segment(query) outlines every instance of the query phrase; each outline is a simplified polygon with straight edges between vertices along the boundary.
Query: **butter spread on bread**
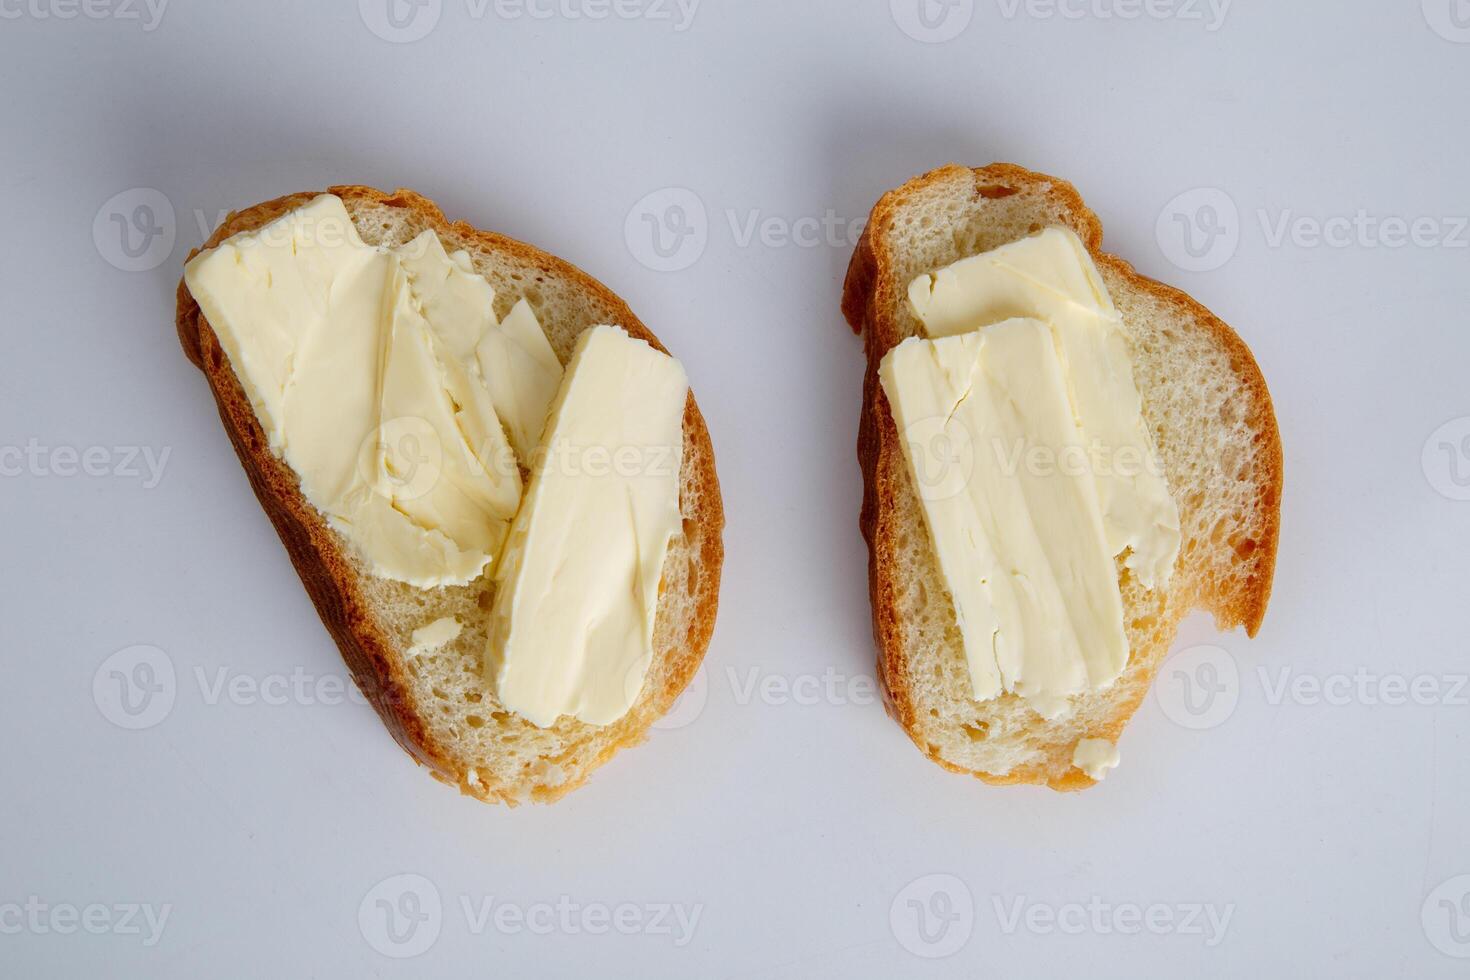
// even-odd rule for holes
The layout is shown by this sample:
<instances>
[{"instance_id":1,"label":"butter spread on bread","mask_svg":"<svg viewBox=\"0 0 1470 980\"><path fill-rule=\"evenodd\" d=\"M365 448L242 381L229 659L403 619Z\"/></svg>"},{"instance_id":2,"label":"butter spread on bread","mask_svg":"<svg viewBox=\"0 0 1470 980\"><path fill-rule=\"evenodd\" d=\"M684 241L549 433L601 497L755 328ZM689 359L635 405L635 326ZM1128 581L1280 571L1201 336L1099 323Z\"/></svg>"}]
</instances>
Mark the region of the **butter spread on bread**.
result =
<instances>
[{"instance_id":1,"label":"butter spread on bread","mask_svg":"<svg viewBox=\"0 0 1470 980\"><path fill-rule=\"evenodd\" d=\"M1029 237L956 262L931 275L920 276L909 286L909 300L928 337L944 337L970 331L1013 317L1036 317L1048 323L1066 371L1068 392L1085 438L1111 552L1125 555L1125 564L1146 588L1167 587L1180 545L1179 516L1146 424L1120 316L1087 249L1072 230L1055 225Z\"/></svg>"},{"instance_id":2,"label":"butter spread on bread","mask_svg":"<svg viewBox=\"0 0 1470 980\"><path fill-rule=\"evenodd\" d=\"M1280 434L1266 382L1248 346L1228 324L1184 292L1140 274L1126 260L1103 250L1103 225L1070 182L1001 162L983 167L944 166L881 195L866 225L843 284L842 309L849 324L863 337L867 361L857 448L865 485L860 525L870 551L869 584L884 706L919 750L941 767L997 785L1038 784L1068 792L1097 784L1074 760L1080 739L1105 739L1116 744L1158 675L1183 620L1193 609L1211 613L1219 628L1258 632L1269 602L1280 534L1284 461ZM909 292L916 279L1058 226L1076 235L1115 306L1144 420L1178 513L1181 542L1166 583L1143 584L1148 563L1116 561L1130 655L1123 674L1109 687L1076 695L1066 716L1043 719L1025 698L1009 693L982 702L975 698L953 600L924 514L922 489L913 476L878 370L883 357L909 337L934 337L917 314ZM996 320L1025 315L1044 320L1034 309L995 309ZM1078 276L1038 275L1053 293Z\"/></svg>"},{"instance_id":3,"label":"butter spread on bread","mask_svg":"<svg viewBox=\"0 0 1470 980\"><path fill-rule=\"evenodd\" d=\"M590 724L607 724L624 715L639 696L651 658L660 579L670 541L680 528L678 464L688 383L679 361L613 326L594 326L580 335L553 407L524 502L518 512L496 580L496 600L491 614L487 672L503 705L542 727L567 714Z\"/></svg>"},{"instance_id":4,"label":"butter spread on bread","mask_svg":"<svg viewBox=\"0 0 1470 980\"><path fill-rule=\"evenodd\" d=\"M955 610L975 699L982 701L1013 692L1046 719L1070 714L1072 697L1112 686L1127 665L1129 653L1116 558L1148 587L1166 585L1180 546L1179 517L1145 424L1118 315L1086 250L1069 230L1053 228L914 279L907 295L928 338L910 337L888 352L878 370Z\"/></svg>"},{"instance_id":5,"label":"butter spread on bread","mask_svg":"<svg viewBox=\"0 0 1470 980\"><path fill-rule=\"evenodd\" d=\"M474 323L416 297L412 269L429 274L420 240L395 249L365 245L337 196L323 195L254 231L236 235L188 262L184 279L233 361L272 448L300 476L304 495L356 547L378 575L424 588L469 582L498 556L521 495L521 476L472 350L458 342L465 333L497 329L487 307Z\"/></svg>"},{"instance_id":6,"label":"butter spread on bread","mask_svg":"<svg viewBox=\"0 0 1470 980\"><path fill-rule=\"evenodd\" d=\"M501 322L494 313L495 290L463 252L449 253L432 229L395 248L364 243L339 197L327 194L201 254L186 265L185 282L221 338L275 452L299 474L304 495L359 552L376 575L423 589L468 583L490 570L497 585L486 653L487 677L505 707L543 728L567 714L591 725L610 725L638 701L654 651L653 635L664 558L680 525L679 479L687 382L679 362L613 326L595 326L582 334L566 374L524 297ZM441 648L461 634L461 624L449 617L413 631L411 655ZM533 474L524 496L521 469Z\"/></svg>"},{"instance_id":7,"label":"butter spread on bread","mask_svg":"<svg viewBox=\"0 0 1470 980\"><path fill-rule=\"evenodd\" d=\"M409 274L411 289L427 320L440 326L440 336L454 357L476 361L496 413L522 466L526 466L536 448L547 413L562 376L561 366L527 300L521 298L501 322L494 315L495 290L485 278L475 272L469 254L460 250L450 256L434 232L426 230L397 252Z\"/></svg>"},{"instance_id":8,"label":"butter spread on bread","mask_svg":"<svg viewBox=\"0 0 1470 980\"><path fill-rule=\"evenodd\" d=\"M436 778L484 802L554 802L587 782L594 772L624 749L641 743L695 676L713 633L723 561L723 506L709 433L692 389L683 408L683 439L676 456L681 524L664 560L650 661L638 699L623 717L608 725L591 725L566 715L550 728L539 727L500 704L484 673L490 610L495 597L494 567L467 584L421 589L377 575L356 546L304 495L300 476L269 443L268 424L256 411L238 365L188 287L180 282L175 323L183 351L205 378L231 447L353 679L397 743ZM455 263L482 276L493 288L502 331L511 334L521 300L531 308L560 366L569 360L579 336L597 324L613 324L661 351L665 349L632 309L608 287L560 258L511 237L447 218L433 202L412 190L342 185L326 190L341 200L361 239L374 247L403 248L431 231ZM293 193L234 211L201 247L206 251L311 203L321 192ZM496 387L482 346L475 352L487 384ZM523 479L535 461L521 461Z\"/></svg>"}]
</instances>

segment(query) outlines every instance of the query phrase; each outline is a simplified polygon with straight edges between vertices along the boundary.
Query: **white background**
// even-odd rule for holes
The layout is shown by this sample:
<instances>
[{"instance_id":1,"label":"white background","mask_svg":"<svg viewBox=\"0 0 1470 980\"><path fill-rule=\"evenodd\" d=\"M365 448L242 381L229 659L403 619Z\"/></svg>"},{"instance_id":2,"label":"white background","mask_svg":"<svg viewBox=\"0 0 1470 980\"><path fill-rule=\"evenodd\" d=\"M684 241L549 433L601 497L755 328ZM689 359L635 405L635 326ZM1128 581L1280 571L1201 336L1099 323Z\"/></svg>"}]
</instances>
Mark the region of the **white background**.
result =
<instances>
[{"instance_id":1,"label":"white background","mask_svg":"<svg viewBox=\"0 0 1470 980\"><path fill-rule=\"evenodd\" d=\"M5 644L0 699L0 973L8 977L417 976L817 977L1467 975L1470 945L1470 708L1463 687L1470 564L1470 416L1465 122L1470 12L1464 1L1238 3L1219 16L1201 1L1071 0L1069 17L1005 0L958 1L934 44L906 0L706 0L693 13L626 0L640 17L592 19L597 0L485 7L459 0L405 8L408 42L369 1L213 3L72 7L64 0L0 0L0 310L0 596ZM365 706L288 694L283 705L212 690L221 677L338 679L344 670L223 436L205 381L180 353L172 324L181 261L223 210L337 181L419 189L455 217L532 242L577 263L618 291L686 364L715 443L729 521L721 613L696 702L558 806L505 810L461 798L411 765ZM928 764L871 698L873 664L855 446L862 358L837 309L849 230L886 188L949 161L1011 161L1073 179L1105 222L1110 249L1191 292L1241 332L1271 383L1287 453L1287 490L1274 602L1258 640L1189 620L1170 668L1122 740L1123 767L1085 795L987 787ZM141 658L171 689L128 731L111 686ZM443 910L403 947L384 928L406 884ZM637 935L589 934L579 916L629 903L645 919ZM133 904L169 915L153 945L111 908ZM643 216L695 232L659 260ZM659 904L699 914L692 934L652 928ZM478 920L487 899L539 925ZM1434 704L1385 704L1417 678ZM1202 715L1185 684L1213 681L1216 699ZM169 454L158 479L124 447ZM1418 220L1421 241L1395 246L1395 221ZM61 931L92 902L97 933ZM1210 248L1197 260L1182 248L1186 225ZM94 451L89 477L63 448Z\"/></svg>"}]
</instances>

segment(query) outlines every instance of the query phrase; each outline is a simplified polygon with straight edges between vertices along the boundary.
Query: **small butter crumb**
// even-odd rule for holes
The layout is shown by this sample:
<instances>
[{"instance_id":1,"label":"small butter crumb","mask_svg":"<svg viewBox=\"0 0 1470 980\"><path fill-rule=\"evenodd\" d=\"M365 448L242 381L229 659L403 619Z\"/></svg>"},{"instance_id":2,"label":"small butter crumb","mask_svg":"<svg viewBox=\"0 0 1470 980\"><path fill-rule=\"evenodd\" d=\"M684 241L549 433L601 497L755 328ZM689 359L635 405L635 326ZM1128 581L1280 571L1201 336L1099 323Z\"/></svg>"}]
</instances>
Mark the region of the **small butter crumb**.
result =
<instances>
[{"instance_id":1,"label":"small butter crumb","mask_svg":"<svg viewBox=\"0 0 1470 980\"><path fill-rule=\"evenodd\" d=\"M454 617L445 617L430 623L413 631L411 638L411 646L407 652L410 657L432 652L442 648L459 636L462 631L462 625Z\"/></svg>"},{"instance_id":2,"label":"small butter crumb","mask_svg":"<svg viewBox=\"0 0 1470 980\"><path fill-rule=\"evenodd\" d=\"M1095 781L1102 781L1106 776L1108 771L1118 766L1120 759L1117 747L1111 742L1105 739L1094 739L1089 738L1080 740L1074 752L1073 766L1082 770Z\"/></svg>"}]
</instances>

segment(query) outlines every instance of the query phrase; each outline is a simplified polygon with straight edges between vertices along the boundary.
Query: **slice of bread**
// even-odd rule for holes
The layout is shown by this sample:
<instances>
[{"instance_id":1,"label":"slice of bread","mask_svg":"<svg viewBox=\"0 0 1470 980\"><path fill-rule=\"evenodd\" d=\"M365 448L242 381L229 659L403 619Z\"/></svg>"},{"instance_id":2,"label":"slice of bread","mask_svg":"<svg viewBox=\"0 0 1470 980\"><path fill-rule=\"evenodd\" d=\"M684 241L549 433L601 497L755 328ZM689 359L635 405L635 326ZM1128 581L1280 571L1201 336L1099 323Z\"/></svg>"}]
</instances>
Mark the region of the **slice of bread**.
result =
<instances>
[{"instance_id":1,"label":"slice of bread","mask_svg":"<svg viewBox=\"0 0 1470 980\"><path fill-rule=\"evenodd\" d=\"M563 716L553 728L541 729L502 708L484 681L482 662L494 586L489 574L467 585L424 590L375 576L300 492L298 476L270 448L222 345L182 281L178 289L177 330L186 355L205 372L225 427L255 491L355 679L399 744L436 777L485 802L554 801L581 784L619 749L640 742L695 675L712 634L721 572L723 512L710 438L691 392L686 404L680 486L682 532L671 543L663 573L651 663L641 695L628 714L614 724L599 728ZM664 351L658 340L609 289L569 264L523 243L447 220L432 202L408 190L387 194L362 186L339 186L328 191L341 197L361 237L371 245L397 246L432 228L448 250L465 249L496 291L496 313L503 318L518 298L527 297L563 364L584 328L610 323ZM213 247L230 235L250 230L310 201L317 194L301 192L231 214L203 247ZM464 626L457 637L436 652L411 652L413 631L448 616Z\"/></svg>"},{"instance_id":2,"label":"slice of bread","mask_svg":"<svg viewBox=\"0 0 1470 980\"><path fill-rule=\"evenodd\" d=\"M1253 636L1262 622L1270 593L1278 538L1283 465L1279 433L1267 387L1249 349L1228 326L1183 292L1140 275L1126 262L1102 251L1102 226L1071 184L1005 163L974 169L951 165L914 179L879 199L850 263L841 304L847 320L865 339L867 365L858 452L866 486L860 524L870 548L870 588L881 683L888 709L922 751L941 766L997 784L1035 783L1070 791L1094 784L1071 760L1081 738L1117 739L1161 666L1182 618L1192 609L1209 610L1222 630L1242 625ZM1132 351L1135 378L1172 495L1179 506L1183 544L1167 591L1147 591L1119 564L1130 657L1126 671L1112 687L1078 697L1071 715L1046 722L1015 695L975 702L952 604L878 375L879 361L897 343L923 332L906 303L908 284L917 276L1014 241L1054 224L1071 228L1089 249L1122 316Z\"/></svg>"}]
</instances>

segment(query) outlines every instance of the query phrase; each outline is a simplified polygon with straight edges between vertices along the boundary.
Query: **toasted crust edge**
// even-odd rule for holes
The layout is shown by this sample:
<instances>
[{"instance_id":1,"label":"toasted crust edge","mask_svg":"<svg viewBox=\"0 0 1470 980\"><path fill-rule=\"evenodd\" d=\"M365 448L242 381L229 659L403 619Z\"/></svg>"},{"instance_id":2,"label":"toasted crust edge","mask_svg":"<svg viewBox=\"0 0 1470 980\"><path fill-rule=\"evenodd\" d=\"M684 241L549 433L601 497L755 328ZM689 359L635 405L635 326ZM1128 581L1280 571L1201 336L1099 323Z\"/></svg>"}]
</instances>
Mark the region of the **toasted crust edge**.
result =
<instances>
[{"instance_id":1,"label":"toasted crust edge","mask_svg":"<svg viewBox=\"0 0 1470 980\"><path fill-rule=\"evenodd\" d=\"M896 212L910 195L968 172L980 197L1005 197L1026 189L1040 189L1063 208L1072 227L1097 262L1124 278L1131 287L1192 318L1208 329L1230 354L1232 366L1250 394L1252 427L1265 435L1261 462L1267 471L1263 528L1259 529L1256 573L1236 592L1208 594L1195 583L1180 603L1170 603L1171 619L1164 627L1171 636L1190 607L1210 610L1221 630L1243 625L1250 637L1257 635L1271 595L1279 540L1284 464L1279 428L1266 381L1250 349L1232 328L1185 292L1138 273L1130 263L1102 250L1103 225L1070 182L1007 163L994 163L977 169L951 164L929 171L884 194L876 204L855 249L844 281L841 309L852 330L863 337L867 362L857 452L865 482L859 524L869 548L869 583L879 677L885 708L924 755L948 771L973 776L990 785L1043 784L1060 791L1075 791L1095 785L1095 781L1076 768L1053 778L1044 767L1020 767L1003 776L971 770L943 759L919 734L899 626L894 581L888 574L892 544L890 488L881 485L880 466L898 446L898 433L876 372L882 357L899 340L897 326L885 311L894 309L894 290L900 287L885 272L892 265L886 249L886 235ZM1115 742L1147 693L1147 686L1121 705L1106 734Z\"/></svg>"},{"instance_id":2,"label":"toasted crust edge","mask_svg":"<svg viewBox=\"0 0 1470 980\"><path fill-rule=\"evenodd\" d=\"M356 682L398 744L435 777L482 801L517 805L525 796L469 779L469 767L427 730L405 679L405 667L356 586L358 573L345 561L324 518L301 494L297 477L286 462L273 455L253 409L215 333L181 278L177 289L176 328L184 353L206 375L225 429L259 501L275 528L302 582ZM553 802L580 786L620 749L638 744L694 677L712 638L723 562L723 506L709 433L691 390L687 398L683 421L687 453L698 463L699 509L680 516L701 526L700 570L694 604L697 611L681 647L671 652L670 680L627 734L610 744L574 777L554 787L537 787L529 796L536 802ZM405 188L390 194L362 185L338 185L326 190L340 197L409 210L436 231L448 231L572 281L618 312L623 329L668 354L668 350L615 293L580 269L531 245L460 222L449 222L433 201ZM186 260L240 232L254 229L324 192L302 192L284 196L232 213L200 248L192 250Z\"/></svg>"}]
</instances>

